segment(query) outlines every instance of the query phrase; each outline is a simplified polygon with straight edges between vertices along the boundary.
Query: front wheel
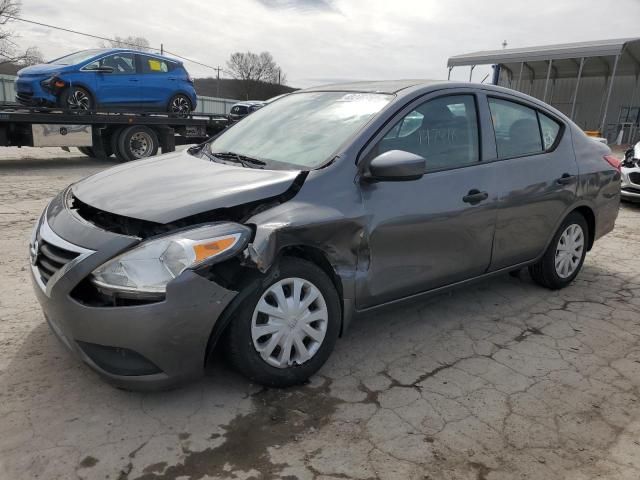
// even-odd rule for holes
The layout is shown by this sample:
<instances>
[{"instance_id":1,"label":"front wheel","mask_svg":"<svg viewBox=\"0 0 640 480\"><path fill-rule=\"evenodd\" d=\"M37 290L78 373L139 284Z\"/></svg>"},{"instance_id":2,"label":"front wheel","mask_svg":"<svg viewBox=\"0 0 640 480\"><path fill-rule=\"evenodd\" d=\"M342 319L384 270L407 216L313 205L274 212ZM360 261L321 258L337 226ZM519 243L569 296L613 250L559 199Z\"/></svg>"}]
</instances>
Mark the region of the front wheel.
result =
<instances>
[{"instance_id":1,"label":"front wheel","mask_svg":"<svg viewBox=\"0 0 640 480\"><path fill-rule=\"evenodd\" d=\"M81 87L73 86L66 89L62 94L59 99L60 106L64 109L69 110L94 110L95 106L91 94L85 89Z\"/></svg>"},{"instance_id":2,"label":"front wheel","mask_svg":"<svg viewBox=\"0 0 640 480\"><path fill-rule=\"evenodd\" d=\"M240 372L255 382L271 387L285 387L302 383L321 368L334 348L339 332L341 320L341 308L338 294L333 284L324 271L311 262L297 258L285 257L277 267L276 274L254 286L254 290L240 306L226 332L226 340L230 361Z\"/></svg>"},{"instance_id":3,"label":"front wheel","mask_svg":"<svg viewBox=\"0 0 640 480\"><path fill-rule=\"evenodd\" d=\"M588 226L584 217L580 213L574 212L567 217L559 228L547 250L539 262L529 267L530 274L535 282L550 289L560 289L569 285L575 278L581 270L587 252Z\"/></svg>"}]
</instances>

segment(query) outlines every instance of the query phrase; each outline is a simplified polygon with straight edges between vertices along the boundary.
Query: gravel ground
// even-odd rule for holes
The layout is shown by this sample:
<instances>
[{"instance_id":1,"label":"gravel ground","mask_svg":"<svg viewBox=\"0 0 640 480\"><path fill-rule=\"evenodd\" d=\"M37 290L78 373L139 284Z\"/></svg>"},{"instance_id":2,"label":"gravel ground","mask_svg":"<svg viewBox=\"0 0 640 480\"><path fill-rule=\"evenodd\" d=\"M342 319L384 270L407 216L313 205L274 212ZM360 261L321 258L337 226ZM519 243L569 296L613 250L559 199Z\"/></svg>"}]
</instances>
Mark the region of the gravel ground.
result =
<instances>
[{"instance_id":1,"label":"gravel ground","mask_svg":"<svg viewBox=\"0 0 640 480\"><path fill-rule=\"evenodd\" d=\"M169 393L139 394L114 389L69 355L48 330L31 289L27 266L27 243L32 224L50 197L68 184L112 164L53 149L4 149L0 162L0 244L2 248L0 296L0 479L172 479L177 478L282 479L572 479L639 479L640 470L640 207L623 204L615 231L596 244L575 284L558 293L535 286L527 275L505 276L413 306L357 319L327 364L308 386L281 391L260 389L217 362L205 379Z\"/></svg>"}]
</instances>

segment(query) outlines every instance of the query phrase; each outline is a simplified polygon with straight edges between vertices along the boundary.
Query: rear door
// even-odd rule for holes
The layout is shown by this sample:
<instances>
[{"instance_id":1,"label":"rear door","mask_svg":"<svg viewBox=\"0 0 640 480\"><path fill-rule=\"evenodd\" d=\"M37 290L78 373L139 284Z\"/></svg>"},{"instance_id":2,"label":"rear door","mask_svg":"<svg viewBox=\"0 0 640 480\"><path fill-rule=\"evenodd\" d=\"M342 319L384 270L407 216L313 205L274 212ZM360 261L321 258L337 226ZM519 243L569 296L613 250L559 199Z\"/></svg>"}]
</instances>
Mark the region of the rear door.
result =
<instances>
[{"instance_id":1,"label":"rear door","mask_svg":"<svg viewBox=\"0 0 640 480\"><path fill-rule=\"evenodd\" d=\"M498 156L497 171L499 199L495 238L492 257L491 270L497 270L534 259L543 252L563 215L576 199L578 168L573 149L569 128L551 113L513 97L492 94L488 99Z\"/></svg>"},{"instance_id":2,"label":"rear door","mask_svg":"<svg viewBox=\"0 0 640 480\"><path fill-rule=\"evenodd\" d=\"M142 94L141 101L143 105L151 109L157 109L166 110L170 99L179 89L179 77L182 72L176 71L177 64L160 58L148 55L138 54L141 75L140 79L142 87Z\"/></svg>"},{"instance_id":3,"label":"rear door","mask_svg":"<svg viewBox=\"0 0 640 480\"><path fill-rule=\"evenodd\" d=\"M478 99L471 89L456 89L445 95L431 95L406 107L387 131L380 134L375 145L362 161L368 161L375 156L390 150L403 150L426 158L426 171L422 178L410 181L391 181L361 182L363 205L369 217L368 249L366 253L367 275L358 285L357 300L358 308L365 308L412 295L482 274L489 266L495 223L495 163L483 163L482 146L486 142L479 127Z\"/></svg>"},{"instance_id":4,"label":"rear door","mask_svg":"<svg viewBox=\"0 0 640 480\"><path fill-rule=\"evenodd\" d=\"M102 73L98 72L94 73L95 77L96 93L97 100L101 107L106 108L118 108L139 107L141 91L134 54L127 52L121 52L108 55L84 67L84 70L90 70L96 67L111 67L114 71L110 73Z\"/></svg>"}]
</instances>

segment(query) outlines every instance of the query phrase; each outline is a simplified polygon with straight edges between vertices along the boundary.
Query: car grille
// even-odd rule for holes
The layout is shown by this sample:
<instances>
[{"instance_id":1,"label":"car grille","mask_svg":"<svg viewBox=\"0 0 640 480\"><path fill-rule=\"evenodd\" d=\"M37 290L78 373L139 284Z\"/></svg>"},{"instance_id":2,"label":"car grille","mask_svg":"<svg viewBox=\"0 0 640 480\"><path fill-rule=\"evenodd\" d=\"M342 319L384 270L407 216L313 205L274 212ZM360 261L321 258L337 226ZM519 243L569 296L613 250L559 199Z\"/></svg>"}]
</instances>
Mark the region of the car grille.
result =
<instances>
[{"instance_id":1,"label":"car grille","mask_svg":"<svg viewBox=\"0 0 640 480\"><path fill-rule=\"evenodd\" d=\"M79 253L60 248L40 238L38 241L38 250L35 265L44 285L46 285L51 277L68 263L77 257Z\"/></svg>"},{"instance_id":2,"label":"car grille","mask_svg":"<svg viewBox=\"0 0 640 480\"><path fill-rule=\"evenodd\" d=\"M33 93L25 92L18 92L16 95L16 101L24 105L29 105L33 104L34 100L33 99Z\"/></svg>"},{"instance_id":3,"label":"car grille","mask_svg":"<svg viewBox=\"0 0 640 480\"><path fill-rule=\"evenodd\" d=\"M640 172L632 172L628 174L629 178L632 183L640 185Z\"/></svg>"}]
</instances>

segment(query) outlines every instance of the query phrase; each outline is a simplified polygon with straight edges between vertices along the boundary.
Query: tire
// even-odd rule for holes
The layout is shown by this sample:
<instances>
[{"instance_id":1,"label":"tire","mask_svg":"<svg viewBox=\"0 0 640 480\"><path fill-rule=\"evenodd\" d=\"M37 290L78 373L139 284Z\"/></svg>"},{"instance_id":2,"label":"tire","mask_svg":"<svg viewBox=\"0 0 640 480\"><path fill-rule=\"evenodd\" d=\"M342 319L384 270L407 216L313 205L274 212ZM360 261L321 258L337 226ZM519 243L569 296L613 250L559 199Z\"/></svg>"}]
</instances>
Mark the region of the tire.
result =
<instances>
[{"instance_id":1,"label":"tire","mask_svg":"<svg viewBox=\"0 0 640 480\"><path fill-rule=\"evenodd\" d=\"M77 147L77 148L80 152L81 153L89 157L95 158L95 154L92 148L90 147Z\"/></svg>"},{"instance_id":2,"label":"tire","mask_svg":"<svg viewBox=\"0 0 640 480\"><path fill-rule=\"evenodd\" d=\"M95 104L91 93L83 87L76 86L72 86L63 91L63 92L59 98L60 107L66 110L78 110L87 111L95 109Z\"/></svg>"},{"instance_id":3,"label":"tire","mask_svg":"<svg viewBox=\"0 0 640 480\"><path fill-rule=\"evenodd\" d=\"M582 267L586 254L589 235L588 226L584 217L579 213L573 211L564 221L554 236L547 250L539 262L529 267L530 274L534 281L542 286L554 290L566 287L576 278ZM572 238L577 242L568 244L570 249L564 250L568 238ZM562 261L562 256L568 257L566 261ZM578 252L577 248L581 240L581 247ZM562 251L570 252L564 255Z\"/></svg>"},{"instance_id":4,"label":"tire","mask_svg":"<svg viewBox=\"0 0 640 480\"><path fill-rule=\"evenodd\" d=\"M302 383L321 368L333 350L339 333L341 322L341 309L339 296L332 282L321 268L308 261L291 257L283 257L273 274L264 279L256 280L249 288L254 289L239 306L225 332L227 355L232 365L239 371L254 382L271 387L286 387ZM297 316L278 319L259 312L263 304L275 311L280 304L270 290L279 288L286 299L284 303L289 306L295 290L293 281L302 286L300 300L304 305L305 295L314 295L315 291L320 295L305 309L302 317ZM291 335L290 361L277 367L278 357L285 358L284 353L287 344L286 335ZM271 326L280 325L279 331L259 337L258 328ZM305 326L312 326L316 339L311 338L304 330ZM318 320L308 323L302 321L305 315L314 315ZM278 343L270 355L267 347L271 341ZM298 349L299 341L310 356L305 359L302 348ZM257 351L260 346L264 349L262 354ZM299 334L298 342L292 338ZM324 328L324 337L320 333Z\"/></svg>"},{"instance_id":5,"label":"tire","mask_svg":"<svg viewBox=\"0 0 640 480\"><path fill-rule=\"evenodd\" d=\"M120 161L130 161L155 156L159 148L159 142L158 137L154 130L146 126L139 125L130 126L114 132L114 136L117 148L116 155Z\"/></svg>"},{"instance_id":6,"label":"tire","mask_svg":"<svg viewBox=\"0 0 640 480\"><path fill-rule=\"evenodd\" d=\"M186 117L192 112L193 108L192 103L188 96L181 94L175 94L170 100L168 104L167 109L168 113L176 115L179 117Z\"/></svg>"}]
</instances>

